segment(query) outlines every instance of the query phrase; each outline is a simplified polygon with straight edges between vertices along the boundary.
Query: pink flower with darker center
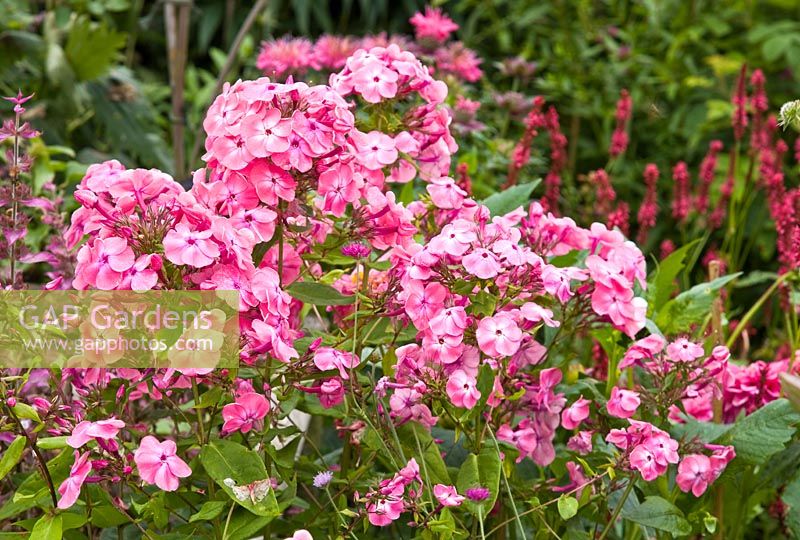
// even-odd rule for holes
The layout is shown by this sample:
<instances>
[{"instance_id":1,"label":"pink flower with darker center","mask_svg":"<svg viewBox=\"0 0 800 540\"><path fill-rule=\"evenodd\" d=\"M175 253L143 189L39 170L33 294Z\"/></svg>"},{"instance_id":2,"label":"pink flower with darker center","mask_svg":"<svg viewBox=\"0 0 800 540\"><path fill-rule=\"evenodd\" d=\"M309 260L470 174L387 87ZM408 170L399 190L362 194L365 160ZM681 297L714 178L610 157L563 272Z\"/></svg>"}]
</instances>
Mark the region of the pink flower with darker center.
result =
<instances>
[{"instance_id":1,"label":"pink flower with darker center","mask_svg":"<svg viewBox=\"0 0 800 540\"><path fill-rule=\"evenodd\" d=\"M288 137L292 130L291 120L282 118L280 109L268 109L262 114L252 114L245 117L241 126L241 133L244 138L247 150L255 157L267 157L274 153L285 152L289 147Z\"/></svg>"},{"instance_id":2,"label":"pink flower with darker center","mask_svg":"<svg viewBox=\"0 0 800 540\"><path fill-rule=\"evenodd\" d=\"M338 350L328 347L320 347L314 354L314 363L316 367L322 371L338 370L341 378L345 380L349 379L349 370L354 368L359 365L360 359L352 353Z\"/></svg>"},{"instance_id":3,"label":"pink flower with darker center","mask_svg":"<svg viewBox=\"0 0 800 540\"><path fill-rule=\"evenodd\" d=\"M193 230L185 223L178 223L174 229L168 232L163 242L166 258L177 265L187 265L200 268L210 265L220 254L219 247L211 238L212 230L197 231Z\"/></svg>"},{"instance_id":4,"label":"pink flower with darker center","mask_svg":"<svg viewBox=\"0 0 800 540\"><path fill-rule=\"evenodd\" d=\"M182 459L176 455L177 447L174 441L170 440L159 442L154 436L147 436L142 439L139 447L134 454L134 461L141 477L146 483L155 485L165 491L176 491L179 486L179 478L184 478L190 476L192 471Z\"/></svg>"},{"instance_id":5,"label":"pink flower with darker center","mask_svg":"<svg viewBox=\"0 0 800 540\"><path fill-rule=\"evenodd\" d=\"M617 387L613 387L609 401L607 403L607 409L610 415L619 418L629 418L634 415L641 402L638 393Z\"/></svg>"},{"instance_id":6,"label":"pink flower with darker center","mask_svg":"<svg viewBox=\"0 0 800 540\"><path fill-rule=\"evenodd\" d=\"M685 338L681 338L669 344L666 349L669 359L676 362L690 362L705 355L703 346L692 342Z\"/></svg>"},{"instance_id":7,"label":"pink flower with darker center","mask_svg":"<svg viewBox=\"0 0 800 540\"><path fill-rule=\"evenodd\" d=\"M691 491L696 497L700 497L706 490L710 482L711 470L711 461L707 456L700 454L693 454L685 456L678 466L678 472L676 476L676 483L683 492L687 493Z\"/></svg>"},{"instance_id":8,"label":"pink flower with darker center","mask_svg":"<svg viewBox=\"0 0 800 540\"><path fill-rule=\"evenodd\" d=\"M443 177L431 180L426 187L427 191L431 195L431 199L436 207L442 209L457 209L461 208L467 193L457 185L453 179L449 177Z\"/></svg>"},{"instance_id":9,"label":"pink flower with darker center","mask_svg":"<svg viewBox=\"0 0 800 540\"><path fill-rule=\"evenodd\" d=\"M248 392L238 397L235 403L228 404L223 407L222 416L225 421L222 430L226 433L230 433L238 430L243 433L247 433L252 429L258 427L269 411L270 407L269 401L262 395L254 392Z\"/></svg>"},{"instance_id":10,"label":"pink flower with darker center","mask_svg":"<svg viewBox=\"0 0 800 540\"><path fill-rule=\"evenodd\" d=\"M450 375L446 388L447 393L454 405L468 409L474 408L481 396L480 392L477 388L477 383L475 379L462 370L457 370Z\"/></svg>"},{"instance_id":11,"label":"pink flower with darker center","mask_svg":"<svg viewBox=\"0 0 800 540\"><path fill-rule=\"evenodd\" d=\"M523 334L512 317L504 313L500 313L492 317L487 317L481 320L476 331L476 338L481 349L487 355L495 358L503 356L511 356L519 350Z\"/></svg>"},{"instance_id":12,"label":"pink flower with darker center","mask_svg":"<svg viewBox=\"0 0 800 540\"><path fill-rule=\"evenodd\" d=\"M462 263L467 272L481 279L489 279L497 276L502 269L501 265L495 254L488 250L481 248L477 248L463 258Z\"/></svg>"},{"instance_id":13,"label":"pink flower with darker center","mask_svg":"<svg viewBox=\"0 0 800 540\"><path fill-rule=\"evenodd\" d=\"M368 133L355 132L352 138L356 151L356 161L368 169L373 170L379 170L386 166L395 162L398 157L398 152L394 140L390 136L378 131L372 131Z\"/></svg>"}]
</instances>

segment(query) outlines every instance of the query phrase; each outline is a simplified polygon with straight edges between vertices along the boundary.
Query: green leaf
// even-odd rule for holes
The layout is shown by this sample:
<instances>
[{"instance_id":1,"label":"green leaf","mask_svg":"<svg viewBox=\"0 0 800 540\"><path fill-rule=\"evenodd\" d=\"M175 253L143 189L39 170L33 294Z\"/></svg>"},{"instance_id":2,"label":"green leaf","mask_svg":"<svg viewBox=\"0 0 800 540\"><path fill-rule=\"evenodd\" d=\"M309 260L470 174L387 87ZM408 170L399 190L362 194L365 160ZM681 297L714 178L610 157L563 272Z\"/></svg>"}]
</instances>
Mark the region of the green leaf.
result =
<instances>
[{"instance_id":1,"label":"green leaf","mask_svg":"<svg viewBox=\"0 0 800 540\"><path fill-rule=\"evenodd\" d=\"M20 461L25 450L26 444L26 438L19 434L9 446L0 458L0 479L3 479Z\"/></svg>"},{"instance_id":2,"label":"green leaf","mask_svg":"<svg viewBox=\"0 0 800 540\"><path fill-rule=\"evenodd\" d=\"M270 487L266 496L259 501L254 502L248 497L243 497L240 501L229 484L231 480L239 487L244 487L254 482L269 479L263 460L258 454L235 442L223 439L213 441L204 447L200 454L200 460L206 471L211 477L229 496L233 501L242 506L254 514L265 517L273 518L280 514L274 492Z\"/></svg>"},{"instance_id":3,"label":"green leaf","mask_svg":"<svg viewBox=\"0 0 800 540\"><path fill-rule=\"evenodd\" d=\"M291 296L303 302L320 306L339 305L349 305L354 303L355 296L345 296L329 285L316 282L296 282L289 286L285 291Z\"/></svg>"},{"instance_id":4,"label":"green leaf","mask_svg":"<svg viewBox=\"0 0 800 540\"><path fill-rule=\"evenodd\" d=\"M713 302L719 290L737 277L742 273L735 273L718 278L710 282L698 284L667 302L660 311L656 320L658 327L663 331L665 335L682 333L690 330L692 325L703 321L710 311Z\"/></svg>"},{"instance_id":5,"label":"green leaf","mask_svg":"<svg viewBox=\"0 0 800 540\"><path fill-rule=\"evenodd\" d=\"M68 36L65 48L65 54L77 78L83 81L96 79L107 72L110 68L118 51L125 43L126 39L125 35L114 31L104 24L93 23L86 17L76 19Z\"/></svg>"},{"instance_id":6,"label":"green leaf","mask_svg":"<svg viewBox=\"0 0 800 540\"><path fill-rule=\"evenodd\" d=\"M494 505L498 495L500 482L501 464L497 446L487 444L478 455L474 454L469 454L459 470L456 486L459 493L464 494L470 488L481 487L489 489L489 497L483 501L475 502L468 499L464 501L464 505L473 515L477 515L479 510L484 517Z\"/></svg>"},{"instance_id":7,"label":"green leaf","mask_svg":"<svg viewBox=\"0 0 800 540\"><path fill-rule=\"evenodd\" d=\"M644 502L631 508L625 507L622 509L621 516L625 519L639 524L668 532L675 536L680 536L689 534L692 528L681 510L668 501L658 496L651 496L646 498Z\"/></svg>"},{"instance_id":8,"label":"green leaf","mask_svg":"<svg viewBox=\"0 0 800 540\"><path fill-rule=\"evenodd\" d=\"M579 506L577 499L563 494L558 500L557 505L559 513L563 520L568 520L577 514Z\"/></svg>"},{"instance_id":9,"label":"green leaf","mask_svg":"<svg viewBox=\"0 0 800 540\"><path fill-rule=\"evenodd\" d=\"M194 514L190 517L189 522L204 521L211 520L220 515L228 504L226 501L206 501L201 507L198 512Z\"/></svg>"},{"instance_id":10,"label":"green leaf","mask_svg":"<svg viewBox=\"0 0 800 540\"><path fill-rule=\"evenodd\" d=\"M31 406L25 403L21 402L17 402L13 408L15 415L19 418L29 419L41 423L39 416L35 409Z\"/></svg>"},{"instance_id":11,"label":"green leaf","mask_svg":"<svg viewBox=\"0 0 800 540\"><path fill-rule=\"evenodd\" d=\"M770 403L738 421L729 432L730 442L735 448L737 457L754 464L763 464L769 457L783 449L785 444L792 438L796 430L795 424L800 423L800 415L785 398L781 398Z\"/></svg>"},{"instance_id":12,"label":"green leaf","mask_svg":"<svg viewBox=\"0 0 800 540\"><path fill-rule=\"evenodd\" d=\"M40 438L36 440L36 446L44 450L51 450L65 448L67 445L66 440L69 436L57 436L55 437L50 437Z\"/></svg>"},{"instance_id":13,"label":"green leaf","mask_svg":"<svg viewBox=\"0 0 800 540\"><path fill-rule=\"evenodd\" d=\"M781 496L783 503L789 507L785 510L786 524L794 538L800 538L800 474L797 474L791 482L787 484Z\"/></svg>"},{"instance_id":14,"label":"green leaf","mask_svg":"<svg viewBox=\"0 0 800 540\"><path fill-rule=\"evenodd\" d=\"M397 428L397 433L403 447L405 456L413 455L418 461L422 470L427 472L431 484L438 483L450 485L451 481L439 448L428 429L415 422L411 422ZM419 440L419 447L416 445Z\"/></svg>"},{"instance_id":15,"label":"green leaf","mask_svg":"<svg viewBox=\"0 0 800 540\"><path fill-rule=\"evenodd\" d=\"M525 206L529 201L532 193L542 180L538 179L528 183L514 186L493 194L480 202L488 208L492 216L499 216L504 215L515 210L521 206Z\"/></svg>"},{"instance_id":16,"label":"green leaf","mask_svg":"<svg viewBox=\"0 0 800 540\"><path fill-rule=\"evenodd\" d=\"M31 531L31 538L39 540L61 540L62 536L62 519L61 515L57 515L45 514L38 520Z\"/></svg>"},{"instance_id":17,"label":"green leaf","mask_svg":"<svg viewBox=\"0 0 800 540\"><path fill-rule=\"evenodd\" d=\"M657 312L669 299L674 286L674 281L686 265L689 255L700 239L697 239L683 246L672 253L660 263L650 281L648 288L648 304L652 313Z\"/></svg>"}]
</instances>

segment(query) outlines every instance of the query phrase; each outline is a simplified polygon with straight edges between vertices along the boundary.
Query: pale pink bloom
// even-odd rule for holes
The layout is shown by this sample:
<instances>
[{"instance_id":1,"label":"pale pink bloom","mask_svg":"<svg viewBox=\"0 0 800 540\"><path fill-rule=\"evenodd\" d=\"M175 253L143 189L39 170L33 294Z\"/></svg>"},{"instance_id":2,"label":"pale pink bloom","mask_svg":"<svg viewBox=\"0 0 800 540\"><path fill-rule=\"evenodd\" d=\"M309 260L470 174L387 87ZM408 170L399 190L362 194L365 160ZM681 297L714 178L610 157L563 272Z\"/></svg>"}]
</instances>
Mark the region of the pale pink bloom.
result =
<instances>
[{"instance_id":1,"label":"pale pink bloom","mask_svg":"<svg viewBox=\"0 0 800 540\"><path fill-rule=\"evenodd\" d=\"M287 150L281 153L276 153L271 156L272 160L279 166L285 170L296 169L300 172L306 172L310 170L313 164L312 158L316 155L307 142L296 132L292 132L289 136L289 146Z\"/></svg>"},{"instance_id":2,"label":"pale pink bloom","mask_svg":"<svg viewBox=\"0 0 800 540\"><path fill-rule=\"evenodd\" d=\"M298 134L308 143L309 147L315 155L320 156L328 152L333 149L333 132L332 128L308 116L304 113L300 111L295 111L292 117L292 130Z\"/></svg>"},{"instance_id":3,"label":"pale pink bloom","mask_svg":"<svg viewBox=\"0 0 800 540\"><path fill-rule=\"evenodd\" d=\"M487 317L481 320L476 331L476 338L481 349L487 355L495 358L503 356L511 356L519 350L523 335L513 318L509 315L504 313L500 313L492 317Z\"/></svg>"},{"instance_id":4,"label":"pale pink bloom","mask_svg":"<svg viewBox=\"0 0 800 540\"><path fill-rule=\"evenodd\" d=\"M520 311L523 317L527 320L536 323L544 321L545 325L555 328L560 326L560 322L553 319L553 314L552 310L540 306L533 302L527 302L521 306Z\"/></svg>"},{"instance_id":5,"label":"pale pink bloom","mask_svg":"<svg viewBox=\"0 0 800 540\"><path fill-rule=\"evenodd\" d=\"M637 392L619 388L615 386L612 389L611 395L607 404L607 409L610 415L619 418L629 418L635 414L641 402Z\"/></svg>"},{"instance_id":6,"label":"pale pink bloom","mask_svg":"<svg viewBox=\"0 0 800 540\"><path fill-rule=\"evenodd\" d=\"M423 288L417 288L412 291L405 303L405 311L412 320L417 328L422 329L432 317L436 316L442 309L445 301L448 295L447 289L439 283L429 283Z\"/></svg>"},{"instance_id":7,"label":"pale pink bloom","mask_svg":"<svg viewBox=\"0 0 800 540\"><path fill-rule=\"evenodd\" d=\"M140 446L134 453L134 461L141 477L146 483L155 485L165 491L176 491L179 486L179 478L184 478L191 475L191 470L183 460L176 455L177 447L174 441L170 440L159 442L154 436L147 436L142 439Z\"/></svg>"},{"instance_id":8,"label":"pale pink bloom","mask_svg":"<svg viewBox=\"0 0 800 540\"><path fill-rule=\"evenodd\" d=\"M667 345L667 355L669 359L675 362L690 362L705 355L704 350L702 346L692 342L685 338L681 338Z\"/></svg>"},{"instance_id":9,"label":"pale pink bloom","mask_svg":"<svg viewBox=\"0 0 800 540\"><path fill-rule=\"evenodd\" d=\"M378 131L371 131L367 133L355 132L352 138L356 151L355 157L358 162L366 168L372 170L379 170L388 165L392 164L397 160L398 154L394 141L390 136Z\"/></svg>"},{"instance_id":10,"label":"pale pink bloom","mask_svg":"<svg viewBox=\"0 0 800 540\"><path fill-rule=\"evenodd\" d=\"M645 360L652 360L656 355L662 351L666 343L664 339L656 334L652 334L644 338L633 343L627 351L620 362L618 368L623 369L636 365L643 366Z\"/></svg>"},{"instance_id":11,"label":"pale pink bloom","mask_svg":"<svg viewBox=\"0 0 800 540\"><path fill-rule=\"evenodd\" d=\"M364 100L370 103L378 103L384 99L392 99L397 93L397 86L398 74L394 71L385 66L382 62L376 59L369 59L362 64L352 75L353 89L362 96Z\"/></svg>"},{"instance_id":12,"label":"pale pink bloom","mask_svg":"<svg viewBox=\"0 0 800 540\"><path fill-rule=\"evenodd\" d=\"M529 261L530 253L524 249L515 241L501 239L496 241L492 246L492 251L500 256L501 260L513 266L521 266L525 264Z\"/></svg>"},{"instance_id":13,"label":"pale pink bloom","mask_svg":"<svg viewBox=\"0 0 800 540\"><path fill-rule=\"evenodd\" d=\"M436 335L427 335L423 338L422 343L425 357L437 362L444 364L452 364L458 361L461 356L464 349L463 340L462 336L445 335L434 336Z\"/></svg>"},{"instance_id":14,"label":"pale pink bloom","mask_svg":"<svg viewBox=\"0 0 800 540\"><path fill-rule=\"evenodd\" d=\"M571 430L577 428L590 414L589 408L590 402L582 396L570 406L562 411L561 423L564 428Z\"/></svg>"},{"instance_id":15,"label":"pale pink bloom","mask_svg":"<svg viewBox=\"0 0 800 540\"><path fill-rule=\"evenodd\" d=\"M319 398L321 405L325 408L330 408L335 406L343 401L345 390L342 381L339 377L332 378L322 382L319 387Z\"/></svg>"},{"instance_id":16,"label":"pale pink bloom","mask_svg":"<svg viewBox=\"0 0 800 540\"><path fill-rule=\"evenodd\" d=\"M116 438L119 431L125 427L125 422L113 418L96 422L83 421L76 425L72 432L71 436L66 439L68 445L76 449L81 447L91 440L96 438L108 440Z\"/></svg>"},{"instance_id":17,"label":"pale pink bloom","mask_svg":"<svg viewBox=\"0 0 800 540\"><path fill-rule=\"evenodd\" d=\"M460 209L465 198L468 194L456 184L452 178L448 177L442 177L437 179L433 179L427 184L426 188L431 197L432 201L437 208L446 209Z\"/></svg>"},{"instance_id":18,"label":"pale pink bloom","mask_svg":"<svg viewBox=\"0 0 800 540\"><path fill-rule=\"evenodd\" d=\"M246 115L241 124L241 134L244 139L248 151L255 157L267 157L274 153L285 152L289 147L288 137L292 130L292 120L282 118L280 109L268 108L263 113Z\"/></svg>"},{"instance_id":19,"label":"pale pink bloom","mask_svg":"<svg viewBox=\"0 0 800 540\"><path fill-rule=\"evenodd\" d=\"M192 266L196 268L200 268L210 265L220 254L219 247L211 238L212 230L194 231L185 223L178 223L174 229L169 231L163 241L166 258L175 264Z\"/></svg>"},{"instance_id":20,"label":"pale pink bloom","mask_svg":"<svg viewBox=\"0 0 800 540\"><path fill-rule=\"evenodd\" d=\"M243 169L255 158L247 148L245 140L240 136L231 137L227 136L221 136L213 140L210 151L213 156L226 168L236 171Z\"/></svg>"},{"instance_id":21,"label":"pale pink bloom","mask_svg":"<svg viewBox=\"0 0 800 540\"><path fill-rule=\"evenodd\" d=\"M59 487L58 491L61 497L57 505L58 508L63 510L71 507L76 501L80 493L81 488L86 478L91 471L91 463L88 463L89 451L81 455L77 450L74 453L75 460L70 470L69 476L65 479Z\"/></svg>"},{"instance_id":22,"label":"pale pink bloom","mask_svg":"<svg viewBox=\"0 0 800 540\"><path fill-rule=\"evenodd\" d=\"M128 276L130 279L130 289L140 291L150 290L154 288L158 282L158 270L160 270L162 262L160 256L155 254L147 254L139 257L129 271Z\"/></svg>"},{"instance_id":23,"label":"pale pink bloom","mask_svg":"<svg viewBox=\"0 0 800 540\"><path fill-rule=\"evenodd\" d=\"M481 393L477 388L477 384L475 378L470 376L462 370L457 370L451 374L446 385L446 391L452 403L458 407L462 407L468 409L472 409L477 403L481 397Z\"/></svg>"},{"instance_id":24,"label":"pale pink bloom","mask_svg":"<svg viewBox=\"0 0 800 540\"><path fill-rule=\"evenodd\" d=\"M467 255L462 260L462 264L469 274L473 275L481 279L489 279L497 276L502 269L502 267L496 256L492 252L482 248L477 248Z\"/></svg>"},{"instance_id":25,"label":"pale pink bloom","mask_svg":"<svg viewBox=\"0 0 800 540\"><path fill-rule=\"evenodd\" d=\"M414 26L416 39L430 39L437 43L442 43L447 40L451 33L460 27L444 14L440 8L434 8L430 6L426 6L424 14L419 12L415 13L409 22Z\"/></svg>"},{"instance_id":26,"label":"pale pink bloom","mask_svg":"<svg viewBox=\"0 0 800 540\"><path fill-rule=\"evenodd\" d=\"M709 458L702 454L691 454L684 457L678 466L678 471L676 477L676 483L682 491L687 493L691 491L696 497L700 497L706 490L711 480L711 462Z\"/></svg>"},{"instance_id":27,"label":"pale pink bloom","mask_svg":"<svg viewBox=\"0 0 800 540\"><path fill-rule=\"evenodd\" d=\"M328 347L321 347L314 352L314 363L316 367L322 371L338 370L342 379L349 379L349 370L358 366L360 362L359 358L351 352L342 351Z\"/></svg>"},{"instance_id":28,"label":"pale pink bloom","mask_svg":"<svg viewBox=\"0 0 800 540\"><path fill-rule=\"evenodd\" d=\"M468 325L468 318L464 307L458 306L444 309L435 316L429 320L429 326L432 332L437 335L462 336Z\"/></svg>"},{"instance_id":29,"label":"pale pink bloom","mask_svg":"<svg viewBox=\"0 0 800 540\"><path fill-rule=\"evenodd\" d=\"M643 444L652 452L658 464L665 467L670 463L675 464L680 460L677 450L680 444L669 436L669 435L663 432L656 432L644 440Z\"/></svg>"},{"instance_id":30,"label":"pale pink bloom","mask_svg":"<svg viewBox=\"0 0 800 540\"><path fill-rule=\"evenodd\" d=\"M319 194L324 197L323 209L330 212L337 217L343 216L348 203L356 202L360 197L360 191L358 183L354 180L352 168L348 165L341 165L328 169L319 176L318 189Z\"/></svg>"},{"instance_id":31,"label":"pale pink bloom","mask_svg":"<svg viewBox=\"0 0 800 540\"><path fill-rule=\"evenodd\" d=\"M84 245L80 250L77 257L78 268L76 272L75 287L81 289L91 285L103 290L110 290L118 288L123 280L123 274L135 264L135 257L133 251L125 239L117 237L109 237L104 239L96 238L89 244Z\"/></svg>"},{"instance_id":32,"label":"pale pink bloom","mask_svg":"<svg viewBox=\"0 0 800 540\"><path fill-rule=\"evenodd\" d=\"M465 497L459 494L454 486L449 486L442 484L434 484L433 491L434 495L442 506L449 507L459 506L465 499Z\"/></svg>"},{"instance_id":33,"label":"pale pink bloom","mask_svg":"<svg viewBox=\"0 0 800 540\"><path fill-rule=\"evenodd\" d=\"M414 420L426 426L431 427L436 424L438 418L433 416L428 406L422 402L424 396L416 386L413 388L397 388L390 398L389 403L392 417L396 418L399 423L403 423L410 420Z\"/></svg>"},{"instance_id":34,"label":"pale pink bloom","mask_svg":"<svg viewBox=\"0 0 800 540\"><path fill-rule=\"evenodd\" d=\"M471 243L478 239L474 229L474 224L464 220L457 220L444 226L440 234L433 238L427 248L433 253L441 254L444 253L458 257L461 256L469 250Z\"/></svg>"},{"instance_id":35,"label":"pale pink bloom","mask_svg":"<svg viewBox=\"0 0 800 540\"><path fill-rule=\"evenodd\" d=\"M258 428L270 409L269 401L263 395L253 392L248 392L237 397L235 403L225 405L222 410L222 416L225 421L223 426L222 431L226 433L231 433L237 430L247 434L252 428Z\"/></svg>"},{"instance_id":36,"label":"pale pink bloom","mask_svg":"<svg viewBox=\"0 0 800 540\"><path fill-rule=\"evenodd\" d=\"M570 482L563 486L557 486L551 489L556 493L561 492L568 492L573 493L576 498L580 499L583 492L583 486L589 483L589 479L584 475L581 466L571 460L565 463L567 469Z\"/></svg>"},{"instance_id":37,"label":"pale pink bloom","mask_svg":"<svg viewBox=\"0 0 800 540\"><path fill-rule=\"evenodd\" d=\"M499 427L496 434L497 439L510 443L518 449L520 453L516 461L519 463L527 456L531 455L536 451L538 444L538 436L535 430L526 423L521 423L516 430L512 429L508 424L504 424Z\"/></svg>"}]
</instances>

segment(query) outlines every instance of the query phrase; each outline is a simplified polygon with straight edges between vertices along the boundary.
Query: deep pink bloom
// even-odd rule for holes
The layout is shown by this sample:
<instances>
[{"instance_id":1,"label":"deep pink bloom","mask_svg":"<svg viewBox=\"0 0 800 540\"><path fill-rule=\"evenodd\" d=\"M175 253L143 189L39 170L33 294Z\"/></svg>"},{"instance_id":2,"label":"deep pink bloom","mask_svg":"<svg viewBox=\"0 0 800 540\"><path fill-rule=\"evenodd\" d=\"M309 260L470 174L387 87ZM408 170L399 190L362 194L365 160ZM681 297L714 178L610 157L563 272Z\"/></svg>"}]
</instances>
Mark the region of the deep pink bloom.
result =
<instances>
[{"instance_id":1,"label":"deep pink bloom","mask_svg":"<svg viewBox=\"0 0 800 540\"><path fill-rule=\"evenodd\" d=\"M644 445L640 444L633 448L630 455L630 463L633 468L639 471L645 481L652 481L666 471L666 468L658 463L653 452Z\"/></svg>"},{"instance_id":2,"label":"deep pink bloom","mask_svg":"<svg viewBox=\"0 0 800 540\"><path fill-rule=\"evenodd\" d=\"M192 471L182 459L176 455L177 447L174 441L170 440L159 442L154 436L147 436L142 439L139 447L134 454L134 461L141 477L146 483L155 485L165 491L176 491L179 486L179 478L184 478L190 476Z\"/></svg>"},{"instance_id":3,"label":"deep pink bloom","mask_svg":"<svg viewBox=\"0 0 800 540\"><path fill-rule=\"evenodd\" d=\"M199 231L193 230L186 223L178 223L174 229L168 232L164 240L164 250L167 259L175 264L182 265L187 265L197 268L202 268L211 264L220 254L219 248L215 242L211 239L212 231L208 230Z\"/></svg>"},{"instance_id":4,"label":"deep pink bloom","mask_svg":"<svg viewBox=\"0 0 800 540\"><path fill-rule=\"evenodd\" d=\"M443 14L441 8L434 8L430 6L426 6L424 14L419 12L415 13L411 18L409 22L414 26L416 38L420 40L430 39L439 44L447 40L451 33L457 30L460 27L450 19L447 15Z\"/></svg>"},{"instance_id":5,"label":"deep pink bloom","mask_svg":"<svg viewBox=\"0 0 800 540\"><path fill-rule=\"evenodd\" d=\"M238 396L235 402L224 406L222 410L222 416L225 421L222 430L226 433L230 433L238 430L244 433L248 433L253 428L258 426L261 420L266 416L270 409L270 405L266 397L260 394L252 392L248 392Z\"/></svg>"},{"instance_id":6,"label":"deep pink bloom","mask_svg":"<svg viewBox=\"0 0 800 540\"><path fill-rule=\"evenodd\" d=\"M394 495L390 495L372 502L367 503L366 507L369 521L372 525L381 527L390 525L393 521L397 520L405 509L405 505L403 499Z\"/></svg>"},{"instance_id":7,"label":"deep pink bloom","mask_svg":"<svg viewBox=\"0 0 800 540\"><path fill-rule=\"evenodd\" d=\"M590 412L589 408L590 402L582 396L570 406L562 411L561 423L564 428L571 430L576 428L589 416Z\"/></svg>"}]
</instances>

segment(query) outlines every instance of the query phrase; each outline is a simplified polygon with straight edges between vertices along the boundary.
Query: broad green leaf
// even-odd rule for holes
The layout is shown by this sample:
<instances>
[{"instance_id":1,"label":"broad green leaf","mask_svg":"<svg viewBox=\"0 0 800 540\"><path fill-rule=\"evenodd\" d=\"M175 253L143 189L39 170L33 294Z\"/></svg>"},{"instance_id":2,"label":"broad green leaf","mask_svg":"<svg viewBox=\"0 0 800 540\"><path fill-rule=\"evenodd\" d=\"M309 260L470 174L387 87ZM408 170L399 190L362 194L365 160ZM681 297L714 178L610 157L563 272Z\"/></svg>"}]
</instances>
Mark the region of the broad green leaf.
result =
<instances>
[{"instance_id":1,"label":"broad green leaf","mask_svg":"<svg viewBox=\"0 0 800 540\"><path fill-rule=\"evenodd\" d=\"M78 513L72 512L77 507L73 507L71 511L61 514L62 520L62 530L67 531L65 530L77 529L81 527L88 521L86 516L82 513Z\"/></svg>"},{"instance_id":2,"label":"broad green leaf","mask_svg":"<svg viewBox=\"0 0 800 540\"><path fill-rule=\"evenodd\" d=\"M660 263L648 285L648 305L650 309L650 313L657 313L662 306L668 301L672 292L674 281L680 273L685 267L689 255L701 239L697 239L683 246L672 253Z\"/></svg>"},{"instance_id":3,"label":"broad green leaf","mask_svg":"<svg viewBox=\"0 0 800 540\"><path fill-rule=\"evenodd\" d=\"M687 332L693 324L701 323L710 312L712 304L719 290L737 277L742 273L736 273L718 278L710 282L698 284L667 302L660 311L656 320L658 326L666 335Z\"/></svg>"},{"instance_id":4,"label":"broad green leaf","mask_svg":"<svg viewBox=\"0 0 800 540\"><path fill-rule=\"evenodd\" d=\"M768 404L738 421L729 432L730 442L735 448L737 457L754 464L763 464L769 457L783 449L785 444L792 438L796 431L796 425L800 420L800 413L794 410L788 400L782 398Z\"/></svg>"},{"instance_id":5,"label":"broad green leaf","mask_svg":"<svg viewBox=\"0 0 800 540\"><path fill-rule=\"evenodd\" d=\"M476 503L468 499L464 501L464 505L473 515L477 515L479 509L484 518L494 505L497 499L500 485L501 465L498 448L493 445L486 445L479 454L469 454L459 470L457 481L457 489L460 494L464 494L470 488L481 487L489 489L489 498Z\"/></svg>"},{"instance_id":6,"label":"broad green leaf","mask_svg":"<svg viewBox=\"0 0 800 540\"><path fill-rule=\"evenodd\" d=\"M480 202L488 208L492 216L499 216L504 215L515 210L521 206L526 206L530 199L532 193L542 180L538 179L529 183L517 185L493 194Z\"/></svg>"},{"instance_id":7,"label":"broad green leaf","mask_svg":"<svg viewBox=\"0 0 800 540\"><path fill-rule=\"evenodd\" d=\"M791 532L793 538L800 538L800 474L796 474L793 480L787 484L781 496L782 502L788 507L785 512L787 526Z\"/></svg>"},{"instance_id":8,"label":"broad green leaf","mask_svg":"<svg viewBox=\"0 0 800 540\"><path fill-rule=\"evenodd\" d=\"M621 514L623 518L645 526L671 533L674 536L680 536L689 534L692 529L691 525L686 519L682 511L670 502L658 496L651 496L646 498L644 502L633 508L623 507Z\"/></svg>"},{"instance_id":9,"label":"broad green leaf","mask_svg":"<svg viewBox=\"0 0 800 540\"><path fill-rule=\"evenodd\" d=\"M16 516L36 506L48 507L52 505L50 494L44 479L37 469L29 475L17 488L12 498L4 503L0 509L0 521ZM48 461L47 466L56 487L66 479L74 459L72 451L62 451L59 455Z\"/></svg>"},{"instance_id":10,"label":"broad green leaf","mask_svg":"<svg viewBox=\"0 0 800 540\"><path fill-rule=\"evenodd\" d=\"M26 438L19 434L8 447L0 459L0 479L3 479L20 461L25 450L26 444Z\"/></svg>"},{"instance_id":11,"label":"broad green leaf","mask_svg":"<svg viewBox=\"0 0 800 540\"><path fill-rule=\"evenodd\" d=\"M255 502L248 496L237 496L230 485L231 481L238 487L244 487L254 482L267 480L268 476L262 458L256 453L233 441L221 439L213 441L204 447L200 454L200 460L206 471L211 477L229 496L232 500L256 515L273 518L280 514L274 492L271 487L264 498Z\"/></svg>"},{"instance_id":12,"label":"broad green leaf","mask_svg":"<svg viewBox=\"0 0 800 540\"><path fill-rule=\"evenodd\" d=\"M228 528L228 534L225 540L249 540L256 536L261 529L272 521L273 517L268 517L254 516L251 512L244 511L234 512Z\"/></svg>"},{"instance_id":13,"label":"broad green leaf","mask_svg":"<svg viewBox=\"0 0 800 540\"><path fill-rule=\"evenodd\" d=\"M451 481L439 447L434 441L429 431L416 422L410 422L397 428L397 433L403 447L405 456L414 456L417 460L421 470L426 471L431 484L441 483L450 486ZM416 445L419 440L419 447Z\"/></svg>"},{"instance_id":14,"label":"broad green leaf","mask_svg":"<svg viewBox=\"0 0 800 540\"><path fill-rule=\"evenodd\" d=\"M557 505L560 516L565 520L569 520L577 514L579 507L578 501L574 497L563 495L558 500Z\"/></svg>"},{"instance_id":15,"label":"broad green leaf","mask_svg":"<svg viewBox=\"0 0 800 540\"><path fill-rule=\"evenodd\" d=\"M57 515L45 514L38 520L31 531L31 538L38 540L61 540L62 536L62 519L61 515Z\"/></svg>"},{"instance_id":16,"label":"broad green leaf","mask_svg":"<svg viewBox=\"0 0 800 540\"><path fill-rule=\"evenodd\" d=\"M354 303L355 296L345 296L329 285L315 282L296 282L289 286L285 291L291 296L303 302L320 306L337 305L348 305Z\"/></svg>"}]
</instances>

